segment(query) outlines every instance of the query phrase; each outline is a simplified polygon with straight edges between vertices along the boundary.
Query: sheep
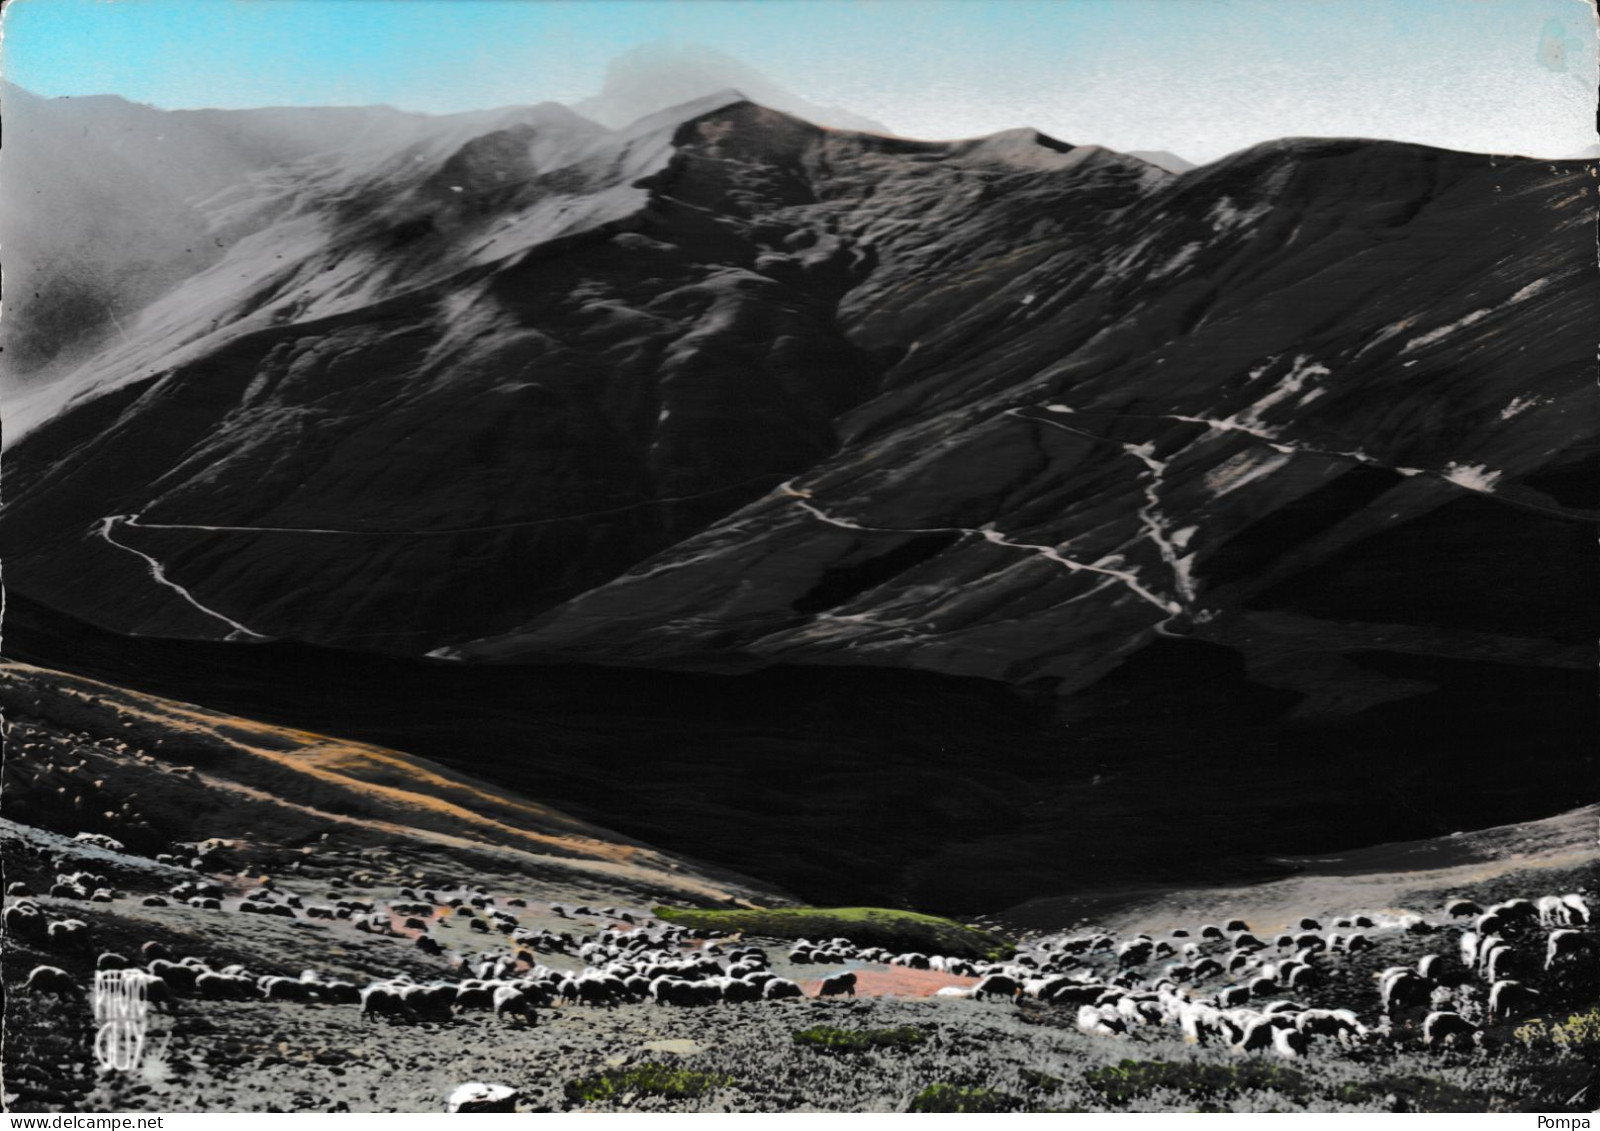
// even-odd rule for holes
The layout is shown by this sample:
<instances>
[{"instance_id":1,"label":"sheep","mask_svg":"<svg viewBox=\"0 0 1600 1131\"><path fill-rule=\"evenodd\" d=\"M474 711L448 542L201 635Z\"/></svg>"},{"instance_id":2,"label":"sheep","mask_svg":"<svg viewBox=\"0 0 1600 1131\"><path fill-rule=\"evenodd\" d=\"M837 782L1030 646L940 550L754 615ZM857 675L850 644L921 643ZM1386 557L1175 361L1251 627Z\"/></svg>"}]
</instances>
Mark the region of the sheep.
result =
<instances>
[{"instance_id":1,"label":"sheep","mask_svg":"<svg viewBox=\"0 0 1600 1131\"><path fill-rule=\"evenodd\" d=\"M1538 907L1533 901L1523 898L1514 898L1495 905L1488 910L1501 915L1513 922L1521 922L1531 924L1537 922L1538 916Z\"/></svg>"},{"instance_id":2,"label":"sheep","mask_svg":"<svg viewBox=\"0 0 1600 1131\"><path fill-rule=\"evenodd\" d=\"M1119 967L1126 968L1143 964L1149 960L1152 954L1152 944L1144 940L1134 940L1120 946L1116 952Z\"/></svg>"},{"instance_id":3,"label":"sheep","mask_svg":"<svg viewBox=\"0 0 1600 1131\"><path fill-rule=\"evenodd\" d=\"M773 978L762 987L762 996L764 1000L775 1000L804 997L803 990L798 984L788 979L780 978Z\"/></svg>"},{"instance_id":4,"label":"sheep","mask_svg":"<svg viewBox=\"0 0 1600 1131\"><path fill-rule=\"evenodd\" d=\"M1431 981L1437 982L1443 972L1443 958L1435 953L1419 958L1415 968L1418 975Z\"/></svg>"},{"instance_id":5,"label":"sheep","mask_svg":"<svg viewBox=\"0 0 1600 1131\"><path fill-rule=\"evenodd\" d=\"M1209 1029L1204 1020L1204 1008L1185 1002L1180 1002L1175 1006L1176 1016L1181 1032L1186 1043L1202 1045L1208 1043Z\"/></svg>"},{"instance_id":6,"label":"sheep","mask_svg":"<svg viewBox=\"0 0 1600 1131\"><path fill-rule=\"evenodd\" d=\"M1224 989L1217 996L1218 1004L1225 1008L1241 1007L1247 1004L1250 998L1250 991L1248 987L1242 986L1232 986Z\"/></svg>"},{"instance_id":7,"label":"sheep","mask_svg":"<svg viewBox=\"0 0 1600 1131\"><path fill-rule=\"evenodd\" d=\"M1248 1052L1263 1051L1273 1046L1275 1026L1272 1018L1264 1016L1254 1016L1244 1021L1242 1038L1235 1043L1235 1047L1240 1051Z\"/></svg>"},{"instance_id":8,"label":"sheep","mask_svg":"<svg viewBox=\"0 0 1600 1131\"><path fill-rule=\"evenodd\" d=\"M134 969L126 969L118 973L118 978L122 985L130 988L153 1007L169 1013L175 1011L175 999L171 988L164 979L152 974Z\"/></svg>"},{"instance_id":9,"label":"sheep","mask_svg":"<svg viewBox=\"0 0 1600 1131\"><path fill-rule=\"evenodd\" d=\"M151 940L141 944L140 953L143 960L147 962L157 959L170 959L171 955L169 949L159 941Z\"/></svg>"},{"instance_id":10,"label":"sheep","mask_svg":"<svg viewBox=\"0 0 1600 1131\"><path fill-rule=\"evenodd\" d=\"M268 1000L280 1000L306 1003L317 1000L319 996L319 987L311 983L277 976L266 976L259 979L257 985L262 998Z\"/></svg>"},{"instance_id":11,"label":"sheep","mask_svg":"<svg viewBox=\"0 0 1600 1131\"><path fill-rule=\"evenodd\" d=\"M762 1000L762 983L731 977L720 980L721 1000L728 1002L752 1002Z\"/></svg>"},{"instance_id":12,"label":"sheep","mask_svg":"<svg viewBox=\"0 0 1600 1131\"><path fill-rule=\"evenodd\" d=\"M1503 937L1497 935L1484 938L1479 942L1475 967L1480 974L1486 970L1494 955L1498 951L1506 948L1508 944Z\"/></svg>"},{"instance_id":13,"label":"sheep","mask_svg":"<svg viewBox=\"0 0 1600 1131\"><path fill-rule=\"evenodd\" d=\"M1492 985L1489 998L1489 1014L1491 1019L1503 1021L1534 1009L1538 1003L1540 996L1537 991L1515 980L1500 980Z\"/></svg>"},{"instance_id":14,"label":"sheep","mask_svg":"<svg viewBox=\"0 0 1600 1131\"><path fill-rule=\"evenodd\" d=\"M1303 917L1299 922L1299 928L1303 931L1321 931L1321 924L1316 920L1309 917Z\"/></svg>"},{"instance_id":15,"label":"sheep","mask_svg":"<svg viewBox=\"0 0 1600 1131\"><path fill-rule=\"evenodd\" d=\"M1224 938L1224 933L1221 928L1213 924L1208 924L1203 926L1200 933L1202 938L1220 940Z\"/></svg>"},{"instance_id":16,"label":"sheep","mask_svg":"<svg viewBox=\"0 0 1600 1131\"><path fill-rule=\"evenodd\" d=\"M1274 996L1279 988L1276 982L1271 976L1262 976L1251 981L1248 985L1248 989L1251 995L1258 998L1266 998Z\"/></svg>"},{"instance_id":17,"label":"sheep","mask_svg":"<svg viewBox=\"0 0 1600 1131\"><path fill-rule=\"evenodd\" d=\"M1078 983L1069 981L1050 988L1042 999L1052 1003L1060 1002L1081 1004L1097 1002L1107 991L1107 987L1093 983Z\"/></svg>"},{"instance_id":18,"label":"sheep","mask_svg":"<svg viewBox=\"0 0 1600 1131\"><path fill-rule=\"evenodd\" d=\"M1293 970L1288 981L1288 986L1295 989L1312 988L1319 984L1322 980L1322 976L1317 969L1308 965L1300 965Z\"/></svg>"},{"instance_id":19,"label":"sheep","mask_svg":"<svg viewBox=\"0 0 1600 1131\"><path fill-rule=\"evenodd\" d=\"M818 993L818 997L829 996L847 995L855 996L857 979L854 972L846 972L823 979ZM1013 980L1012 985L1017 985Z\"/></svg>"},{"instance_id":20,"label":"sheep","mask_svg":"<svg viewBox=\"0 0 1600 1131\"><path fill-rule=\"evenodd\" d=\"M1079 1030L1087 1035L1113 1037L1126 1035L1126 1024L1112 1007L1098 1007L1084 1004L1078 1011L1077 1024Z\"/></svg>"},{"instance_id":21,"label":"sheep","mask_svg":"<svg viewBox=\"0 0 1600 1131\"><path fill-rule=\"evenodd\" d=\"M1478 1029L1455 1011L1440 1010L1429 1013L1423 1023L1423 1045L1430 1047L1471 1043Z\"/></svg>"},{"instance_id":22,"label":"sheep","mask_svg":"<svg viewBox=\"0 0 1600 1131\"><path fill-rule=\"evenodd\" d=\"M1344 1009L1303 1009L1296 1013L1294 1019L1295 1028L1308 1038L1318 1036L1332 1037L1343 1043L1365 1035L1366 1030L1352 1011Z\"/></svg>"},{"instance_id":23,"label":"sheep","mask_svg":"<svg viewBox=\"0 0 1600 1131\"><path fill-rule=\"evenodd\" d=\"M402 1002L414 1019L450 1020L456 1003L457 990L448 984L436 983L427 985L403 985L399 991Z\"/></svg>"},{"instance_id":24,"label":"sheep","mask_svg":"<svg viewBox=\"0 0 1600 1131\"><path fill-rule=\"evenodd\" d=\"M125 956L114 952L104 952L97 957L95 966L96 970L119 970L128 968L133 965Z\"/></svg>"},{"instance_id":25,"label":"sheep","mask_svg":"<svg viewBox=\"0 0 1600 1131\"><path fill-rule=\"evenodd\" d=\"M70 919L51 922L47 929L47 939L60 950L81 951L88 949L90 941L88 924L80 920Z\"/></svg>"},{"instance_id":26,"label":"sheep","mask_svg":"<svg viewBox=\"0 0 1600 1131\"><path fill-rule=\"evenodd\" d=\"M1462 966L1469 970L1476 969L1480 937L1476 932L1468 931L1462 934L1459 940L1459 949Z\"/></svg>"},{"instance_id":27,"label":"sheep","mask_svg":"<svg viewBox=\"0 0 1600 1131\"><path fill-rule=\"evenodd\" d=\"M363 988L360 992L360 1018L364 1021L369 1017L376 1017L382 1015L411 1020L415 1020L415 1013L406 1003L400 992L400 988L397 984L376 983Z\"/></svg>"},{"instance_id":28,"label":"sheep","mask_svg":"<svg viewBox=\"0 0 1600 1131\"><path fill-rule=\"evenodd\" d=\"M1360 934L1352 934L1347 939L1345 945L1346 951L1352 954L1374 949L1376 945L1367 936Z\"/></svg>"},{"instance_id":29,"label":"sheep","mask_svg":"<svg viewBox=\"0 0 1600 1131\"><path fill-rule=\"evenodd\" d=\"M1232 944L1235 950L1256 949L1264 949L1266 945L1249 932L1244 932L1235 936Z\"/></svg>"},{"instance_id":30,"label":"sheep","mask_svg":"<svg viewBox=\"0 0 1600 1131\"><path fill-rule=\"evenodd\" d=\"M1576 929L1560 929L1550 933L1547 940L1544 968L1548 972L1560 961L1569 956L1584 954L1591 948L1591 941Z\"/></svg>"},{"instance_id":31,"label":"sheep","mask_svg":"<svg viewBox=\"0 0 1600 1131\"><path fill-rule=\"evenodd\" d=\"M522 989L509 985L501 985L493 993L493 1007L496 1020L504 1020L509 1017L518 1018L526 1025L536 1025L535 1010L532 1001Z\"/></svg>"},{"instance_id":32,"label":"sheep","mask_svg":"<svg viewBox=\"0 0 1600 1131\"><path fill-rule=\"evenodd\" d=\"M1567 926L1570 916L1571 910L1559 895L1544 895L1537 902L1537 912L1541 926L1550 927Z\"/></svg>"},{"instance_id":33,"label":"sheep","mask_svg":"<svg viewBox=\"0 0 1600 1131\"><path fill-rule=\"evenodd\" d=\"M359 989L354 983L336 979L318 983L318 992L322 999L332 1004L358 1004L360 1000Z\"/></svg>"},{"instance_id":34,"label":"sheep","mask_svg":"<svg viewBox=\"0 0 1600 1131\"><path fill-rule=\"evenodd\" d=\"M492 1008L494 986L481 979L474 978L462 982L454 989L453 1004L457 1009L478 1008ZM570 1000L577 1000L577 980L568 978L562 980L561 989L563 996Z\"/></svg>"},{"instance_id":35,"label":"sheep","mask_svg":"<svg viewBox=\"0 0 1600 1131\"><path fill-rule=\"evenodd\" d=\"M31 994L49 994L61 997L83 997L83 990L73 978L65 971L53 966L43 965L34 968L29 974L24 985L24 990Z\"/></svg>"},{"instance_id":36,"label":"sheep","mask_svg":"<svg viewBox=\"0 0 1600 1131\"><path fill-rule=\"evenodd\" d=\"M649 996L659 1004L688 1005L710 1004L720 1000L720 989L711 983L699 983L662 975L650 983Z\"/></svg>"},{"instance_id":37,"label":"sheep","mask_svg":"<svg viewBox=\"0 0 1600 1131\"><path fill-rule=\"evenodd\" d=\"M1473 925L1474 932L1481 937L1490 935L1503 933L1512 927L1510 920L1496 909L1490 909L1476 919Z\"/></svg>"},{"instance_id":38,"label":"sheep","mask_svg":"<svg viewBox=\"0 0 1600 1131\"><path fill-rule=\"evenodd\" d=\"M1578 893L1569 893L1561 896L1561 900L1568 907L1568 926L1586 926L1592 922L1592 914L1587 903L1582 895Z\"/></svg>"},{"instance_id":39,"label":"sheep","mask_svg":"<svg viewBox=\"0 0 1600 1131\"><path fill-rule=\"evenodd\" d=\"M195 967L159 958L151 960L147 966L148 972L160 978L176 991L190 992L194 991L199 972Z\"/></svg>"},{"instance_id":40,"label":"sheep","mask_svg":"<svg viewBox=\"0 0 1600 1131\"><path fill-rule=\"evenodd\" d=\"M125 846L119 841L106 835L87 832L80 832L73 837L76 842L116 852L125 852Z\"/></svg>"},{"instance_id":41,"label":"sheep","mask_svg":"<svg viewBox=\"0 0 1600 1131\"><path fill-rule=\"evenodd\" d=\"M1228 922L1225 929L1229 932L1246 932L1250 930L1248 924L1242 920L1238 919L1233 919Z\"/></svg>"},{"instance_id":42,"label":"sheep","mask_svg":"<svg viewBox=\"0 0 1600 1131\"><path fill-rule=\"evenodd\" d=\"M7 885L5 893L8 898L18 898L27 897L32 894L31 890L26 883L20 881L16 881Z\"/></svg>"},{"instance_id":43,"label":"sheep","mask_svg":"<svg viewBox=\"0 0 1600 1131\"><path fill-rule=\"evenodd\" d=\"M973 988L971 996L976 1000L992 996L1006 998L1014 998L1022 992L1022 985L1015 979L1003 973L991 973L982 978Z\"/></svg>"},{"instance_id":44,"label":"sheep","mask_svg":"<svg viewBox=\"0 0 1600 1131\"><path fill-rule=\"evenodd\" d=\"M199 974L195 980L194 988L197 995L208 1000L244 1000L259 992L257 986L250 978L234 974L226 974L208 971Z\"/></svg>"},{"instance_id":45,"label":"sheep","mask_svg":"<svg viewBox=\"0 0 1600 1131\"><path fill-rule=\"evenodd\" d=\"M1517 952L1507 944L1493 949L1484 965L1483 974L1485 980L1491 983L1502 980L1514 972L1514 967L1519 967L1523 965Z\"/></svg>"},{"instance_id":46,"label":"sheep","mask_svg":"<svg viewBox=\"0 0 1600 1131\"><path fill-rule=\"evenodd\" d=\"M1215 976L1224 972L1224 968L1220 962L1210 958L1205 958L1196 963L1194 967L1194 976L1197 981L1202 981Z\"/></svg>"},{"instance_id":47,"label":"sheep","mask_svg":"<svg viewBox=\"0 0 1600 1131\"><path fill-rule=\"evenodd\" d=\"M1395 973L1384 977L1381 987L1381 998L1383 1011L1391 1016L1405 1009L1427 1004L1430 1000L1433 987L1431 983L1410 970L1402 968Z\"/></svg>"},{"instance_id":48,"label":"sheep","mask_svg":"<svg viewBox=\"0 0 1600 1131\"><path fill-rule=\"evenodd\" d=\"M1305 1056L1309 1046L1309 1041L1306 1035L1297 1029L1275 1027L1272 1032L1272 1047L1276 1055L1286 1058L1296 1058Z\"/></svg>"},{"instance_id":49,"label":"sheep","mask_svg":"<svg viewBox=\"0 0 1600 1131\"><path fill-rule=\"evenodd\" d=\"M576 999L586 1004L612 1004L627 997L626 984L619 978L589 971L575 981Z\"/></svg>"}]
</instances>

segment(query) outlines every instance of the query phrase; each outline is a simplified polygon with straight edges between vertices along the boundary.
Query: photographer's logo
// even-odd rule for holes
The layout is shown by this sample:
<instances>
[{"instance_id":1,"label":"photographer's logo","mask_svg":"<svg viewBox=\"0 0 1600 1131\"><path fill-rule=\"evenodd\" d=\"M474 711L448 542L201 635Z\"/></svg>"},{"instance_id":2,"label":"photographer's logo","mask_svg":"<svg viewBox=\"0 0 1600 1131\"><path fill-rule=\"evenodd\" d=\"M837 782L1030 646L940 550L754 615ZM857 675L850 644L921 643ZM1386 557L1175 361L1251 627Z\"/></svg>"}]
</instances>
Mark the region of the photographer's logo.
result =
<instances>
[{"instance_id":1,"label":"photographer's logo","mask_svg":"<svg viewBox=\"0 0 1600 1131\"><path fill-rule=\"evenodd\" d=\"M148 977L141 972L129 970L111 970L96 972L92 997L94 1015L97 1026L94 1047L95 1058L101 1067L130 1073L139 1067L144 1057L150 1004L147 994Z\"/></svg>"}]
</instances>

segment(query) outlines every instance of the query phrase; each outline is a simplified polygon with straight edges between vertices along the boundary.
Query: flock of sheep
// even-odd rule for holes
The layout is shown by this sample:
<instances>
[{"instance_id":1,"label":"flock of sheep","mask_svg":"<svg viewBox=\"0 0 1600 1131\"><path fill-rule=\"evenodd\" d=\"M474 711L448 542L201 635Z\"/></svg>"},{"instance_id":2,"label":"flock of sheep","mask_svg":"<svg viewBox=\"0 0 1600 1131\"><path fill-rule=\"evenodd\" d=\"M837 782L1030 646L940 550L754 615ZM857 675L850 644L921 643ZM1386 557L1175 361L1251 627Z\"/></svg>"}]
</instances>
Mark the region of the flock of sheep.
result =
<instances>
[{"instance_id":1,"label":"flock of sheep","mask_svg":"<svg viewBox=\"0 0 1600 1131\"><path fill-rule=\"evenodd\" d=\"M1411 965L1388 967L1376 976L1377 1009L1367 1000L1336 1008L1310 1008L1282 994L1321 987L1341 962L1380 945L1366 932L1380 926L1368 916L1336 920L1331 932L1309 917L1268 944L1254 935L1244 921L1202 927L1197 942L1182 928L1161 942L1146 934L1120 943L1106 933L1042 943L1043 959L1024 954L1003 970L988 973L970 992L971 996L1022 996L1077 1006L1077 1025L1084 1034L1119 1037L1142 1026L1175 1025L1189 1043L1221 1045L1240 1052L1271 1051L1283 1057L1304 1056L1316 1037L1347 1045L1406 1039L1419 1034L1424 1046L1490 1045L1490 1027L1536 1012L1542 1004L1538 981L1591 972L1596 961L1591 911L1583 895L1572 893L1538 900L1512 899L1485 910L1469 900L1456 900L1445 909L1449 919L1471 919L1470 929L1460 931L1458 953L1428 953ZM1405 917L1380 929L1420 936L1444 934L1421 917ZM1116 973L1089 971L1083 958L1100 951L1115 958ZM1229 983L1202 990L1200 984L1219 980ZM1358 1011L1376 1018L1371 1025L1361 1022ZM1173 959L1156 970L1148 969L1163 958Z\"/></svg>"},{"instance_id":2,"label":"flock of sheep","mask_svg":"<svg viewBox=\"0 0 1600 1131\"><path fill-rule=\"evenodd\" d=\"M858 969L875 966L943 972L960 981L937 995L1016 1003L1028 1000L1075 1010L1078 1030L1095 1037L1126 1037L1138 1031L1169 1025L1191 1043L1300 1058L1320 1039L1346 1046L1418 1039L1426 1046L1488 1045L1490 1028L1539 1009L1542 982L1595 964L1592 912L1577 893L1511 900L1486 908L1462 899L1447 906L1437 925L1415 915L1340 918L1327 929L1310 918L1268 940L1240 921L1122 939L1105 932L1035 939L1004 962L858 946L846 938L794 943L782 957L789 967L821 967L816 996L855 995ZM774 1001L807 995L800 982L775 972L766 949L665 923L641 912L579 907L572 913L608 924L591 935L523 926L517 914L527 903L514 897L501 906L483 886L445 891L403 889L394 901L330 896L327 904L309 903L268 883L244 893L237 912L346 922L355 930L410 939L420 952L448 963L451 975L423 981L401 973L364 985L307 970L296 978L229 965L214 969L199 957L176 958L158 941L145 942L135 957L104 951L93 961L96 971L115 971L156 1008L174 1009L179 999L274 1001L354 1006L363 1020L383 1018L398 1023L444 1022L467 1010L489 1011L506 1024L532 1025L543 1008L653 1002L667 1007ZM1414 962L1380 971L1368 999L1315 1008L1293 999L1327 986L1343 965L1399 936L1426 936L1444 943ZM8 935L61 955L94 953L94 932L82 919L57 917L20 883L11 883L3 921ZM119 897L105 876L81 870L58 874L49 891L54 900L110 901ZM140 902L220 910L225 891L211 881L191 879ZM87 988L57 965L40 965L25 980L27 993L83 997ZM110 850L121 849L113 840L85 835L79 839ZM547 967L539 959L556 954L571 968ZM548 914L568 920L568 909L552 905ZM446 932L460 943L449 948L438 940Z\"/></svg>"}]
</instances>

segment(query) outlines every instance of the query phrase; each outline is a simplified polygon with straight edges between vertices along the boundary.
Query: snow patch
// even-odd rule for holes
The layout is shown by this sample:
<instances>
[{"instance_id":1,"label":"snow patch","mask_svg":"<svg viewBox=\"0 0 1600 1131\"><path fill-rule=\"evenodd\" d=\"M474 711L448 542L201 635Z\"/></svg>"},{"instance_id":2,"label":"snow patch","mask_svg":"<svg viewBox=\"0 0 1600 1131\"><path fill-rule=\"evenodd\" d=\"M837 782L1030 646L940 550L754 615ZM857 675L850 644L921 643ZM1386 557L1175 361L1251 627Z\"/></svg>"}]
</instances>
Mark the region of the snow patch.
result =
<instances>
[{"instance_id":1,"label":"snow patch","mask_svg":"<svg viewBox=\"0 0 1600 1131\"><path fill-rule=\"evenodd\" d=\"M1288 454L1277 453L1270 455L1248 452L1243 452L1230 458L1206 474L1204 484L1215 498L1219 498L1285 466L1291 458Z\"/></svg>"},{"instance_id":2,"label":"snow patch","mask_svg":"<svg viewBox=\"0 0 1600 1131\"><path fill-rule=\"evenodd\" d=\"M1546 289L1550 280L1546 277L1534 281L1524 286L1514 293L1509 300L1510 304L1520 303Z\"/></svg>"},{"instance_id":3,"label":"snow patch","mask_svg":"<svg viewBox=\"0 0 1600 1131\"><path fill-rule=\"evenodd\" d=\"M1443 478L1465 488L1485 493L1492 493L1495 485L1504 476L1502 471L1493 471L1482 465L1462 465L1452 461L1441 474Z\"/></svg>"},{"instance_id":4,"label":"snow patch","mask_svg":"<svg viewBox=\"0 0 1600 1131\"><path fill-rule=\"evenodd\" d=\"M1225 234L1253 224L1272 210L1272 204L1261 203L1242 209L1235 206L1231 197L1225 196L1218 200L1206 214L1206 219L1211 222L1214 231L1220 234Z\"/></svg>"},{"instance_id":5,"label":"snow patch","mask_svg":"<svg viewBox=\"0 0 1600 1131\"><path fill-rule=\"evenodd\" d=\"M1482 308L1468 314L1459 320L1409 340L1400 351L1402 355L1431 344L1459 330L1475 324L1493 313L1493 308Z\"/></svg>"},{"instance_id":6,"label":"snow patch","mask_svg":"<svg viewBox=\"0 0 1600 1131\"><path fill-rule=\"evenodd\" d=\"M1528 410L1550 402L1550 398L1534 394L1524 396L1517 396L1500 411L1500 418L1504 421L1508 421Z\"/></svg>"},{"instance_id":7,"label":"snow patch","mask_svg":"<svg viewBox=\"0 0 1600 1131\"><path fill-rule=\"evenodd\" d=\"M1301 393L1308 381L1315 377L1331 375L1331 370L1319 363L1311 362L1309 355L1297 355L1289 373L1280 379L1274 390L1257 401L1241 418L1241 423L1258 428L1266 428L1260 414L1280 403ZM1252 371L1251 378L1256 377L1263 369ZM1312 392L1320 394L1320 389Z\"/></svg>"},{"instance_id":8,"label":"snow patch","mask_svg":"<svg viewBox=\"0 0 1600 1131\"><path fill-rule=\"evenodd\" d=\"M1187 244L1165 263L1151 272L1151 278L1161 278L1181 270L1196 258L1203 246L1201 242L1192 242Z\"/></svg>"}]
</instances>

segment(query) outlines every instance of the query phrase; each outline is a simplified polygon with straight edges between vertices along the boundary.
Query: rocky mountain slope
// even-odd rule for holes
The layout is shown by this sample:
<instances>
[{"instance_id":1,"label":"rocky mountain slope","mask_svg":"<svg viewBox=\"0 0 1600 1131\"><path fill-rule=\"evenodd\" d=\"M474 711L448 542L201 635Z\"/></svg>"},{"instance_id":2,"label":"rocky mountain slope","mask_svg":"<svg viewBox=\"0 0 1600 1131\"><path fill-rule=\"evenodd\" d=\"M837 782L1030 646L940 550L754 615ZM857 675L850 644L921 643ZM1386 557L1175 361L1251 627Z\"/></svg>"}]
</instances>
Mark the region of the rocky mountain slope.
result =
<instances>
[{"instance_id":1,"label":"rocky mountain slope","mask_svg":"<svg viewBox=\"0 0 1600 1131\"><path fill-rule=\"evenodd\" d=\"M1360 141L1274 142L1178 177L1139 160L1021 130L961 143L923 143L824 129L728 95L610 130L553 106L476 136L343 165L335 176L280 169L276 215L154 304L113 344L49 390L62 407L14 414L1 535L16 591L119 632L240 641L279 639L472 662L537 660L725 670L785 663L910 667L1073 691L1161 636L1186 635L1237 652L1254 680L1300 694L1302 714L1345 713L1418 692L1418 682L1356 669L1348 657L1366 651L1541 668L1587 667L1595 600L1584 573L1596 508L1590 305L1595 291L1593 168Z\"/></svg>"},{"instance_id":2,"label":"rocky mountain slope","mask_svg":"<svg viewBox=\"0 0 1600 1131\"><path fill-rule=\"evenodd\" d=\"M5 817L9 832L57 840L82 833L110 838L150 857L174 842L218 844L212 854L245 874L286 869L298 872L311 857L343 860L333 874L376 861L379 867L446 866L500 876L515 875L554 895L676 901L716 906L781 903L784 894L735 874L676 857L463 774L399 751L258 722L52 670L10 662L0 666L0 706L6 718Z\"/></svg>"}]
</instances>

